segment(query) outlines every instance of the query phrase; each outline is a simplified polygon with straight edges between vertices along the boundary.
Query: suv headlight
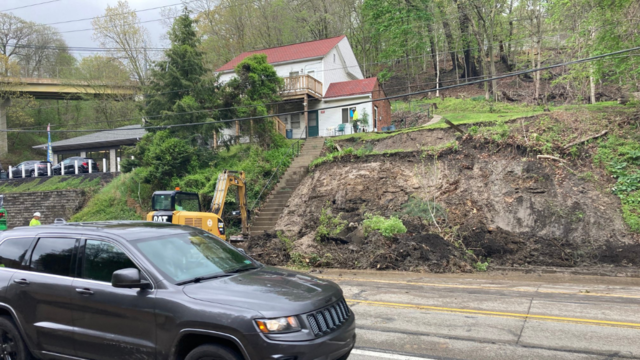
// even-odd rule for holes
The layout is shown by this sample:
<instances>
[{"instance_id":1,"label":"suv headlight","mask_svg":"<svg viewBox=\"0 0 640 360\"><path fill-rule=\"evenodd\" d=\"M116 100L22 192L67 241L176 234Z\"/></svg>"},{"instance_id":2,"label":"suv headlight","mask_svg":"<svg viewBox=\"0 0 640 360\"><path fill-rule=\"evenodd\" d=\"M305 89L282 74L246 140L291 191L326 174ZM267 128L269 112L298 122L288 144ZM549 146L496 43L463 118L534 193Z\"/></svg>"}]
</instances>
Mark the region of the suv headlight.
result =
<instances>
[{"instance_id":1,"label":"suv headlight","mask_svg":"<svg viewBox=\"0 0 640 360\"><path fill-rule=\"evenodd\" d=\"M292 332L299 331L301 330L299 323L296 317L290 316L292 317L284 317L272 319L266 319L256 320L256 323L261 331L266 334L272 334Z\"/></svg>"}]
</instances>

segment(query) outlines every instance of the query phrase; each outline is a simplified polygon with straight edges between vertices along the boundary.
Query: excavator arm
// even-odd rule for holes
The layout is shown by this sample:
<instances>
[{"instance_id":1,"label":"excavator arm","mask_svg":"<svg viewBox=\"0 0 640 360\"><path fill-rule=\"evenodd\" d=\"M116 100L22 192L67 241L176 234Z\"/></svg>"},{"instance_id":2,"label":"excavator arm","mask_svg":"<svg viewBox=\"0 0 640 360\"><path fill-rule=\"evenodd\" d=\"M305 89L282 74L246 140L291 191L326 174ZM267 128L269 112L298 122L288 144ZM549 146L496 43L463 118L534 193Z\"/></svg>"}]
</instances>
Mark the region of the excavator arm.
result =
<instances>
[{"instance_id":1,"label":"excavator arm","mask_svg":"<svg viewBox=\"0 0 640 360\"><path fill-rule=\"evenodd\" d=\"M215 191L210 210L220 218L222 218L225 201L230 186L236 186L236 198L239 203L241 220L242 222L242 231L243 235L247 235L249 231L248 226L249 219L248 214L246 195L245 175L244 172L225 170L218 177Z\"/></svg>"}]
</instances>

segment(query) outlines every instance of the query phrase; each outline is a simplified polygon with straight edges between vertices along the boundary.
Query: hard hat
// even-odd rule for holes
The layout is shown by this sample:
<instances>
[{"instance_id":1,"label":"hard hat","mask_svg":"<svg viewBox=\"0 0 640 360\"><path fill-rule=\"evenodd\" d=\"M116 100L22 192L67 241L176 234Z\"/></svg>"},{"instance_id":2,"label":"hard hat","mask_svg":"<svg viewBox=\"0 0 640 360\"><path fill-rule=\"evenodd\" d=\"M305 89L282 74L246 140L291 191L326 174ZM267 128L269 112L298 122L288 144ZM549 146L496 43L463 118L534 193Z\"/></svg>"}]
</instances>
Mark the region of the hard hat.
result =
<instances>
[{"instance_id":1,"label":"hard hat","mask_svg":"<svg viewBox=\"0 0 640 360\"><path fill-rule=\"evenodd\" d=\"M40 212L35 212L33 216L36 217L41 217L41 216Z\"/></svg>"}]
</instances>

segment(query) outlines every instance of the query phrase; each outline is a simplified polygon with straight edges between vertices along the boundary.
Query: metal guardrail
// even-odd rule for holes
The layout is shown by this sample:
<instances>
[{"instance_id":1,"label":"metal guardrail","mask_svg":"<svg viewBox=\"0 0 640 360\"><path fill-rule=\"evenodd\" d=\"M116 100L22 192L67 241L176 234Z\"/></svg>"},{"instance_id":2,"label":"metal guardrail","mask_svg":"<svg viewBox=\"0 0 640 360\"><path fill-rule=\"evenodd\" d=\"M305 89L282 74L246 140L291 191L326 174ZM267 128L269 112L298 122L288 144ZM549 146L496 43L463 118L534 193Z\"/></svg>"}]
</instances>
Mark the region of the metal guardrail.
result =
<instances>
[{"instance_id":1,"label":"metal guardrail","mask_svg":"<svg viewBox=\"0 0 640 360\"><path fill-rule=\"evenodd\" d=\"M256 206L260 201L264 193L272 184L274 180L274 176L279 173L280 170L285 159L289 157L289 154L293 153L293 158L299 156L301 149L301 143L302 139L306 137L306 126L301 133L300 138L294 143L291 146L287 152L282 158L275 172L271 176L261 191L250 210L253 211L256 207Z\"/></svg>"}]
</instances>

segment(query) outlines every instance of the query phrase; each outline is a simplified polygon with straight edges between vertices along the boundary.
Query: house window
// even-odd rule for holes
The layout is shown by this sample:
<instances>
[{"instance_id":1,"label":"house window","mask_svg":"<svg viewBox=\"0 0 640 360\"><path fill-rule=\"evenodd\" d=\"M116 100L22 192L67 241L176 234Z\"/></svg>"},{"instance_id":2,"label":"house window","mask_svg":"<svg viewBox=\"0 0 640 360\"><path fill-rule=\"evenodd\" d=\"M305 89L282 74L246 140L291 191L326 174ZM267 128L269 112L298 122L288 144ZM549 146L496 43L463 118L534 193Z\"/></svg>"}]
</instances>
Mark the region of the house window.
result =
<instances>
[{"instance_id":1,"label":"house window","mask_svg":"<svg viewBox=\"0 0 640 360\"><path fill-rule=\"evenodd\" d=\"M342 123L345 124L351 122L353 119L353 114L356 110L355 106L351 108L343 108L342 111Z\"/></svg>"},{"instance_id":2,"label":"house window","mask_svg":"<svg viewBox=\"0 0 640 360\"><path fill-rule=\"evenodd\" d=\"M307 71L307 75L308 75L315 78L315 70L309 70L311 71Z\"/></svg>"},{"instance_id":3,"label":"house window","mask_svg":"<svg viewBox=\"0 0 640 360\"><path fill-rule=\"evenodd\" d=\"M300 75L301 74L297 71L293 71L295 72L290 72L289 76L292 77L296 77Z\"/></svg>"},{"instance_id":4,"label":"house window","mask_svg":"<svg viewBox=\"0 0 640 360\"><path fill-rule=\"evenodd\" d=\"M300 129L300 114L292 114L291 117L291 129Z\"/></svg>"}]
</instances>

